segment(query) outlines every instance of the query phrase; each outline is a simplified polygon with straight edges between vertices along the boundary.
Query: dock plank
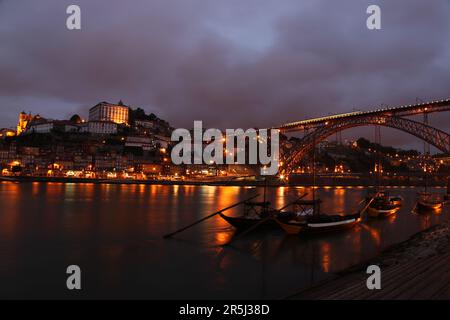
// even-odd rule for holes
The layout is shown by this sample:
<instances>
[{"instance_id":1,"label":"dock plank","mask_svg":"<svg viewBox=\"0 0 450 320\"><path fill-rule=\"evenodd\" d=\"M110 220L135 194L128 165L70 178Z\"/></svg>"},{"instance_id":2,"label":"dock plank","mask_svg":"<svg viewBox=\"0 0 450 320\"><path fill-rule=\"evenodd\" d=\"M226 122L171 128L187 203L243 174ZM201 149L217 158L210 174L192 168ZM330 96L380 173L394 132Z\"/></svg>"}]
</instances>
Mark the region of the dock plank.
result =
<instances>
[{"instance_id":1,"label":"dock plank","mask_svg":"<svg viewBox=\"0 0 450 320\"><path fill-rule=\"evenodd\" d=\"M391 300L420 299L450 299L450 253L445 253L425 258L404 262L388 267L382 268L381 282L382 286L382 290L368 290L366 286L366 282L368 275L362 270L341 276L332 278L328 281L322 283L289 298L292 299L347 300L378 299L382 300L387 299Z\"/></svg>"}]
</instances>

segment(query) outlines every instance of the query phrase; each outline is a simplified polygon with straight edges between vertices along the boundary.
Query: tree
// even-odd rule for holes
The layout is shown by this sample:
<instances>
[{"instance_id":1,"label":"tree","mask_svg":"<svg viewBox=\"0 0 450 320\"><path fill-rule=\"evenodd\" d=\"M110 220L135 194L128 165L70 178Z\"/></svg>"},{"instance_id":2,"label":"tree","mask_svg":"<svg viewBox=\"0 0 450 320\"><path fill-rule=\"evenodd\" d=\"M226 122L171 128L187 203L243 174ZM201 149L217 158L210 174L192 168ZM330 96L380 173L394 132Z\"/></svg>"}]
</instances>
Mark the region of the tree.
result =
<instances>
[{"instance_id":1,"label":"tree","mask_svg":"<svg viewBox=\"0 0 450 320\"><path fill-rule=\"evenodd\" d=\"M70 122L77 124L83 123L82 122L82 121L81 117L77 114L73 115L70 119Z\"/></svg>"}]
</instances>

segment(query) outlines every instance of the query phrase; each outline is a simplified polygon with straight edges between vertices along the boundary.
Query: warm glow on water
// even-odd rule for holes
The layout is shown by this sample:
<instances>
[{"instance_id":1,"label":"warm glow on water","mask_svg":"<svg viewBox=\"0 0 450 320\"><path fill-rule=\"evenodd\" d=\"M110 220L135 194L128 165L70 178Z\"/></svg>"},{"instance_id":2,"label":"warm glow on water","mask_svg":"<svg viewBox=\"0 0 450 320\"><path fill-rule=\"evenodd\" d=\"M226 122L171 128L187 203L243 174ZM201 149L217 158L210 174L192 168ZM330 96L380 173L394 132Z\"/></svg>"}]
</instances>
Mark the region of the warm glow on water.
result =
<instances>
[{"instance_id":1,"label":"warm glow on water","mask_svg":"<svg viewBox=\"0 0 450 320\"><path fill-rule=\"evenodd\" d=\"M329 272L330 264L331 257L330 256L331 247L329 243L322 243L321 248L320 257L321 255L322 266L322 270L325 272Z\"/></svg>"},{"instance_id":2,"label":"warm glow on water","mask_svg":"<svg viewBox=\"0 0 450 320\"><path fill-rule=\"evenodd\" d=\"M279 298L322 279L328 273L336 272L372 257L391 245L405 240L413 234L449 217L447 206L440 212L423 215L411 213L418 190L409 188L391 188L389 192L403 196L404 204L399 213L385 219L363 219L360 225L348 231L311 237L286 236L282 230L253 232L236 241L229 247L220 247L234 238L234 229L218 215L168 240L161 238L165 234L185 226L220 209L259 193L258 201L263 201L263 188L202 186L189 186L37 183L5 183L0 183L0 202L2 206L0 213L0 298L15 297L66 297L59 276L68 264L78 264L89 275L83 294L88 297L176 298ZM349 214L355 211L366 192L363 188L325 187L314 190L322 200L321 209L326 214ZM275 208L279 208L308 191L307 200L312 198L311 188L293 187L267 188L267 198ZM235 216L242 213L242 207L225 212Z\"/></svg>"}]
</instances>

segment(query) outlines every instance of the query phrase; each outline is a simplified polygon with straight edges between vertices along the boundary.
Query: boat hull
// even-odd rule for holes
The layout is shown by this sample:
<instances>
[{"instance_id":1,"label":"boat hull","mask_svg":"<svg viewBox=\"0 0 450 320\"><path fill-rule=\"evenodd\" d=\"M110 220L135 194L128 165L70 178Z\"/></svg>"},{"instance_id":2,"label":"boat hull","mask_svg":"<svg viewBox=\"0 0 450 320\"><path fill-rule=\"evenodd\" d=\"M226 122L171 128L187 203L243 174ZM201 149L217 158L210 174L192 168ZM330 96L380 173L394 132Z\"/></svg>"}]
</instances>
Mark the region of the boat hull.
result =
<instances>
[{"instance_id":1,"label":"boat hull","mask_svg":"<svg viewBox=\"0 0 450 320\"><path fill-rule=\"evenodd\" d=\"M443 207L443 203L441 202L431 202L420 200L417 203L417 209L420 211L424 212L431 211L435 211L440 209Z\"/></svg>"},{"instance_id":2,"label":"boat hull","mask_svg":"<svg viewBox=\"0 0 450 320\"><path fill-rule=\"evenodd\" d=\"M386 217L390 216L396 213L399 209L398 205L394 207L389 208L382 208L368 207L367 212L369 217L375 218L379 218Z\"/></svg>"},{"instance_id":3,"label":"boat hull","mask_svg":"<svg viewBox=\"0 0 450 320\"><path fill-rule=\"evenodd\" d=\"M283 222L278 219L275 219L276 222L287 234L292 235L296 235L300 233L304 228L304 226L298 223L290 222L289 221Z\"/></svg>"},{"instance_id":4,"label":"boat hull","mask_svg":"<svg viewBox=\"0 0 450 320\"><path fill-rule=\"evenodd\" d=\"M449 204L450 202L450 194L446 194L445 196L444 194L444 202L445 204Z\"/></svg>"},{"instance_id":5,"label":"boat hull","mask_svg":"<svg viewBox=\"0 0 450 320\"><path fill-rule=\"evenodd\" d=\"M349 216L348 218L337 221L329 221L323 222L319 221L311 222L306 221L298 222L285 222L275 219L285 232L292 235L305 233L306 234L322 233L329 232L333 232L348 229L353 227L359 223L360 219L359 215L355 216Z\"/></svg>"},{"instance_id":6,"label":"boat hull","mask_svg":"<svg viewBox=\"0 0 450 320\"><path fill-rule=\"evenodd\" d=\"M398 207L398 208L402 206L403 200L401 199L392 199L391 202L394 206Z\"/></svg>"},{"instance_id":7,"label":"boat hull","mask_svg":"<svg viewBox=\"0 0 450 320\"><path fill-rule=\"evenodd\" d=\"M243 230L252 227L258 223L261 222L261 219L254 219L242 217L233 217L225 215L221 213L220 216L223 219L229 224L235 228L239 230ZM274 219L269 219L260 224L261 227L272 228L277 228L278 226Z\"/></svg>"}]
</instances>

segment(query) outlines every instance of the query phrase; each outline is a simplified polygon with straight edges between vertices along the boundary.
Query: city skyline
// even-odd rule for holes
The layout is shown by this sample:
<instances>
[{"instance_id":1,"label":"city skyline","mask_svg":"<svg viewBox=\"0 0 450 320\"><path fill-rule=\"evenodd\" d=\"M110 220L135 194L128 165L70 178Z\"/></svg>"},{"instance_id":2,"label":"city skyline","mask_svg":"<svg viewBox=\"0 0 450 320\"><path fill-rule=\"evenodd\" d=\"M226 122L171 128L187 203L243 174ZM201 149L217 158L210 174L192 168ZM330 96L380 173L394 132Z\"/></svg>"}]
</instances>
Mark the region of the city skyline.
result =
<instances>
[{"instance_id":1,"label":"city skyline","mask_svg":"<svg viewBox=\"0 0 450 320\"><path fill-rule=\"evenodd\" d=\"M434 1L432 5L418 1L374 1L382 7L383 23L380 31L369 31L365 26L367 1L348 1L337 4L321 1L301 5L293 1L272 2L256 5L254 1L244 3L233 1L213 5L198 1L182 2L156 2L136 1L127 8L127 16L122 16L123 5L118 2L102 2L76 1L82 9L83 29L72 33L64 25L68 1L49 1L36 2L0 2L0 38L2 45L0 64L0 128L14 125L17 113L23 110L57 118L67 118L76 113L86 116L89 108L98 101L123 101L127 104L140 107L170 121L175 127L187 127L195 120L202 120L211 127L262 127L334 113L372 109L381 105L397 105L415 103L417 98L423 101L448 98L446 85L450 79L448 60L450 55L447 13L450 5L448 1ZM387 133L393 143L400 146L420 143L404 135ZM448 118L431 118L434 126L447 130ZM35 40L41 37L53 39L52 44Z\"/></svg>"},{"instance_id":2,"label":"city skyline","mask_svg":"<svg viewBox=\"0 0 450 320\"><path fill-rule=\"evenodd\" d=\"M132 0L0 0L0 300L141 300L150 303L149 311L167 318L281 317L281 312L296 315L306 300L395 300L450 300L450 0L305 0ZM336 315L337 305L329 309Z\"/></svg>"}]
</instances>

